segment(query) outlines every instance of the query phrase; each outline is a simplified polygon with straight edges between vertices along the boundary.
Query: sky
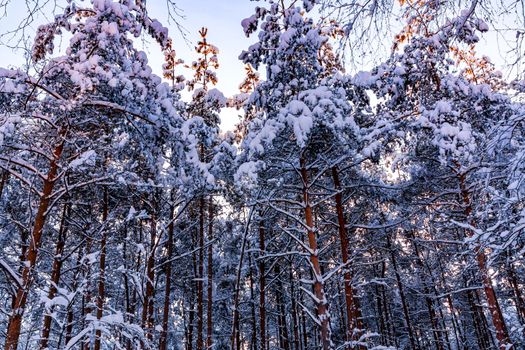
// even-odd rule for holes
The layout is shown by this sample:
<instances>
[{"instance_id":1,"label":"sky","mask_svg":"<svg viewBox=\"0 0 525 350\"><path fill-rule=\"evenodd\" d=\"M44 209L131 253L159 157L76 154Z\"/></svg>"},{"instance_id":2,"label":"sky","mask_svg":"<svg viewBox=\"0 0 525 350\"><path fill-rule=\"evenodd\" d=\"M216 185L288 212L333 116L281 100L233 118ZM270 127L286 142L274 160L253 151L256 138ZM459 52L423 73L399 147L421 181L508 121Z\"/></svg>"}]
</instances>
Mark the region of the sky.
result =
<instances>
[{"instance_id":1,"label":"sky","mask_svg":"<svg viewBox=\"0 0 525 350\"><path fill-rule=\"evenodd\" d=\"M148 3L150 16L157 18L168 27L173 38L178 57L183 59L189 64L197 57L194 51L194 47L199 37L198 31L204 26L208 28L208 42L220 48L218 57L220 66L218 72L218 83L217 87L227 97L237 93L239 85L244 77L244 66L238 59L239 54L256 40L254 37L247 38L244 33L240 24L243 19L252 15L257 2L245 0L177 0L177 4L185 18L180 22L188 32L188 38L192 43L188 45L184 40L173 23L167 24L166 5L165 0L150 0ZM221 126L223 130L231 130L239 120L238 116L239 112L230 108L225 108L221 114ZM158 55L150 55L150 62L153 67L161 67L163 58Z\"/></svg>"},{"instance_id":2,"label":"sky","mask_svg":"<svg viewBox=\"0 0 525 350\"><path fill-rule=\"evenodd\" d=\"M244 76L244 66L238 59L239 54L256 40L256 35L246 39L240 24L243 19L252 15L259 2L246 0L176 0L179 12L183 17L179 19L179 23L184 27L187 41L183 37L173 22L169 23L166 0L147 0L150 17L156 18L168 28L174 41L174 46L178 57L190 64L197 56L193 48L199 37L198 30L205 25L208 29L208 41L219 48L219 57L218 83L216 87L228 97L238 93L238 87ZM15 28L26 15L25 0L12 0L7 8L7 15L0 19L0 33ZM157 45L151 39L149 44L137 43L138 48L147 51L151 67L156 74L161 75L162 71L163 57ZM499 53L505 50L497 45L497 39L493 36L487 36L480 43L480 50L483 54L487 54L498 63L502 62ZM4 46L0 46L0 67L18 65L23 62L21 50L14 51ZM230 108L224 108L221 114L221 129L226 130L232 130L234 126L239 120L239 112ZM38 25L49 22L53 8L46 8L43 12L49 14L47 19L42 16L36 19L31 28L26 34L28 38L32 37ZM188 70L181 72L187 78L191 77L192 72ZM68 42L56 42L63 50ZM0 44L6 44L6 38L0 38ZM189 100L189 92L183 95L185 100ZM60 4L65 0L58 0Z\"/></svg>"},{"instance_id":3,"label":"sky","mask_svg":"<svg viewBox=\"0 0 525 350\"><path fill-rule=\"evenodd\" d=\"M238 93L238 87L244 77L244 66L238 59L239 54L257 39L245 36L240 24L243 19L252 15L257 2L245 0L177 0L177 5L183 18L178 21L185 28L186 38L185 40L172 20L169 24L166 0L148 0L147 4L150 17L156 18L168 28L174 42L174 47L178 57L189 63L198 58L193 48L199 37L198 31L204 26L208 28L208 42L219 48L219 57L218 83L216 87L227 97ZM10 30L17 26L26 13L25 2L21 0L13 0L7 9L8 13L4 18L0 19L0 31ZM149 63L155 73L161 76L162 72L163 56L155 43L151 40L150 44L137 43L139 49L148 52ZM19 65L23 60L23 51L10 49L2 46L0 50L0 67ZM221 114L221 129L226 130L232 130L234 126L239 120L239 112L230 108L225 108ZM41 16L32 24L27 36L31 36L39 25L49 21L51 17L45 18ZM179 71L188 78L191 76L191 71ZM63 49L67 46L67 42L57 43ZM52 8L44 10L51 14ZM186 94L182 97L186 99L190 95ZM5 37L1 44L6 43Z\"/></svg>"}]
</instances>

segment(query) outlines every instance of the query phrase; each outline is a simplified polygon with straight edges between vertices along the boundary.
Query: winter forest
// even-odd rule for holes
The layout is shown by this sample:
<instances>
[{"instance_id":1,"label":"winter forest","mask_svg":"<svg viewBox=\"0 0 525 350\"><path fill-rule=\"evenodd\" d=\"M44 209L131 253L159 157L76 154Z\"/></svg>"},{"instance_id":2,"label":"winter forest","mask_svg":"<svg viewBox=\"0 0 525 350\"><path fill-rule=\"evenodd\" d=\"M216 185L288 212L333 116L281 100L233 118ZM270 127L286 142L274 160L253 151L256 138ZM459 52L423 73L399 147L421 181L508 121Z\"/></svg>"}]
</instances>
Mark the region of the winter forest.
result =
<instances>
[{"instance_id":1,"label":"winter forest","mask_svg":"<svg viewBox=\"0 0 525 350\"><path fill-rule=\"evenodd\" d=\"M41 349L280 350L525 350L525 1L515 0L254 0L253 13L246 18L230 13L241 37L249 37L252 43L239 52L237 65L246 72L235 95L225 94L217 87L221 51L210 39L206 23L202 23L192 57L179 57L179 48L185 45L175 0L0 0L0 16L10 16L10 8L19 6L20 24L13 34L26 48L17 64L0 68L0 343L4 350ZM230 130L221 129L220 119L225 108L235 112L236 126ZM153 18L148 10L154 1L165 7L165 18ZM0 28L0 52L12 50ZM36 25L31 19L46 8L45 23ZM152 67L150 55L163 57L162 67ZM153 43L144 51L145 39Z\"/></svg>"}]
</instances>

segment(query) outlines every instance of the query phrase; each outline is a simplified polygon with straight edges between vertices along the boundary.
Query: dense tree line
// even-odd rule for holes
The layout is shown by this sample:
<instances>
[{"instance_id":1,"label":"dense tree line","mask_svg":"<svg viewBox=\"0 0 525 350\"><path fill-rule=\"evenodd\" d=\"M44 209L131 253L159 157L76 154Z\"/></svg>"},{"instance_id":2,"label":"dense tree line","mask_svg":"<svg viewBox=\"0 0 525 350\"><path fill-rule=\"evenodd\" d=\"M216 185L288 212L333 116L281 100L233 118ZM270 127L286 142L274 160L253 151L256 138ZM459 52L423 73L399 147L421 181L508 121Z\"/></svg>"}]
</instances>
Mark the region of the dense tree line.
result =
<instances>
[{"instance_id":1,"label":"dense tree line","mask_svg":"<svg viewBox=\"0 0 525 350\"><path fill-rule=\"evenodd\" d=\"M253 15L241 21L246 36L257 35L257 41L238 56L247 73L238 95L227 98L216 88L220 50L207 40L207 28L201 28L195 61L187 65L175 54L175 44L164 25L148 15L146 2L138 0L71 1L53 21L38 28L32 49L31 65L0 70L0 340L6 349L246 349L255 350L358 349L515 350L525 347L525 81L504 79L487 57L476 55L476 45L490 27L481 17L488 9L486 1L469 1L461 11L449 1L270 1L258 4ZM348 74L338 46L342 43L356 49L368 31L366 20L382 24L393 5L407 21L393 38L388 54L369 54L372 62L382 55L386 58L371 69ZM162 78L154 74L146 53L136 48L140 36L150 36L165 59ZM234 132L221 132L219 113L226 107L236 107L242 117ZM60 35L70 40L64 52L54 52ZM189 102L180 96L185 88L192 92ZM180 74L183 68L192 70L190 79ZM503 3L518 13L520 4Z\"/></svg>"}]
</instances>

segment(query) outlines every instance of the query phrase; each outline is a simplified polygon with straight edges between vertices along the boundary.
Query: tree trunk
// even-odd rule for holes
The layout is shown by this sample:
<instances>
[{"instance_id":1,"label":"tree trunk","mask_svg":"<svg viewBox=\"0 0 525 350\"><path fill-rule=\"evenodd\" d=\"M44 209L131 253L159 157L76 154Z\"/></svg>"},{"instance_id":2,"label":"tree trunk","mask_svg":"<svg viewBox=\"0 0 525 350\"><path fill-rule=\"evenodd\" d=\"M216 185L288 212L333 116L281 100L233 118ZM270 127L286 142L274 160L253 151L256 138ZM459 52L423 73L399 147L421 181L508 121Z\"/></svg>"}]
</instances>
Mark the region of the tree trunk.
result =
<instances>
[{"instance_id":1,"label":"tree trunk","mask_svg":"<svg viewBox=\"0 0 525 350\"><path fill-rule=\"evenodd\" d=\"M522 324L525 325L525 301L523 297L522 290L519 285L519 282L512 262L510 261L506 265L506 270L510 284L513 289L516 307L518 316ZM525 328L524 330L524 336L525 334Z\"/></svg>"},{"instance_id":2,"label":"tree trunk","mask_svg":"<svg viewBox=\"0 0 525 350\"><path fill-rule=\"evenodd\" d=\"M139 294L137 289L135 285L132 291L130 298L130 315L132 316L133 322L137 323L139 322L138 317ZM136 255L135 266L134 271L139 272L144 265L142 258L142 252L143 251L139 250ZM143 242L143 224L142 220L139 220L139 229L134 233L138 233L138 238L136 234L135 237L139 242ZM146 259L146 256L143 258Z\"/></svg>"},{"instance_id":3,"label":"tree trunk","mask_svg":"<svg viewBox=\"0 0 525 350\"><path fill-rule=\"evenodd\" d=\"M313 213L310 205L308 176L305 161L302 157L300 160L301 174L303 186L304 215L307 228L307 233L309 248L310 262L313 270L314 278L314 294L316 298L315 303L317 307L317 313L321 328L320 336L323 350L327 350L332 348L331 340L330 319L328 308L328 303L325 294L324 287L318 254L318 249L313 220Z\"/></svg>"},{"instance_id":4,"label":"tree trunk","mask_svg":"<svg viewBox=\"0 0 525 350\"><path fill-rule=\"evenodd\" d=\"M387 247L390 251L392 264L393 266L397 284L398 285L399 295L401 300L403 312L405 319L411 347L414 350L418 349L417 345L415 340L414 333L411 321L405 294L398 267L396 258L390 239L388 232L386 235L387 239Z\"/></svg>"},{"instance_id":5,"label":"tree trunk","mask_svg":"<svg viewBox=\"0 0 525 350\"><path fill-rule=\"evenodd\" d=\"M168 236L166 244L167 257L166 255L167 262L164 269L165 281L165 291L163 307L162 330L160 335L159 346L159 350L166 350L167 346L168 323L169 319L169 312L171 289L171 284L172 264L171 260L173 253L174 220L175 210L174 203L171 207L170 223L168 227ZM173 202L173 195L172 200Z\"/></svg>"},{"instance_id":6,"label":"tree trunk","mask_svg":"<svg viewBox=\"0 0 525 350\"><path fill-rule=\"evenodd\" d=\"M67 320L65 332L65 344L67 344L72 338L73 325L74 317L73 306L72 302L68 304L67 315ZM75 273L72 286L72 290L76 290L78 286L79 281L79 277L82 273L81 264L82 257L82 253L79 249L76 261L77 270Z\"/></svg>"},{"instance_id":7,"label":"tree trunk","mask_svg":"<svg viewBox=\"0 0 525 350\"><path fill-rule=\"evenodd\" d=\"M3 190L7 182L9 176L9 172L7 170L3 170L0 179L0 201L3 193Z\"/></svg>"},{"instance_id":8,"label":"tree trunk","mask_svg":"<svg viewBox=\"0 0 525 350\"><path fill-rule=\"evenodd\" d=\"M157 239L156 227L157 221L155 209L154 208L151 216L150 239L150 250L148 256L146 270L146 285L143 304L142 315L142 323L146 333L146 338L151 342L153 338L152 330L153 326L154 300L154 290L155 270L154 270ZM154 201L153 203L154 207L156 204Z\"/></svg>"},{"instance_id":9,"label":"tree trunk","mask_svg":"<svg viewBox=\"0 0 525 350\"><path fill-rule=\"evenodd\" d=\"M86 238L86 243L83 255L80 259L81 267L82 268L79 283L85 283L83 290L80 308L81 312L81 322L80 329L87 329L86 319L87 320L89 314L91 317L92 307L91 303L93 290L92 292L91 279L92 273L91 268L92 266L91 259L86 259L92 252L93 241L91 235ZM89 335L84 335L80 349L85 350L90 350L91 346L91 339ZM70 329L73 330L73 325Z\"/></svg>"},{"instance_id":10,"label":"tree trunk","mask_svg":"<svg viewBox=\"0 0 525 350\"><path fill-rule=\"evenodd\" d=\"M302 334L302 348L303 350L308 349L308 334L306 326L306 317L305 312L303 308L301 308L301 314Z\"/></svg>"},{"instance_id":11,"label":"tree trunk","mask_svg":"<svg viewBox=\"0 0 525 350\"><path fill-rule=\"evenodd\" d=\"M480 315L480 306L476 304L474 298L474 294L472 290L467 290L466 293L467 299L470 309L472 315L472 319L477 342L480 350L486 350L490 346L490 342L487 338L483 330L483 326L482 321Z\"/></svg>"},{"instance_id":12,"label":"tree trunk","mask_svg":"<svg viewBox=\"0 0 525 350\"><path fill-rule=\"evenodd\" d=\"M203 350L204 346L203 338L204 316L204 290L203 286L204 274L204 215L205 200L203 195L199 199L199 255L198 268L197 291L197 345L196 343L197 350Z\"/></svg>"},{"instance_id":13,"label":"tree trunk","mask_svg":"<svg viewBox=\"0 0 525 350\"><path fill-rule=\"evenodd\" d=\"M132 257L128 255L127 240L128 242L129 237L127 229L124 236L123 245L123 256L124 270L127 272L123 274L124 283L125 305L126 312L125 321L130 322L132 311L131 290L129 281L128 272L130 268L128 265L128 260L131 261ZM131 350L132 346L131 339L126 339L125 344L126 342L126 350Z\"/></svg>"},{"instance_id":14,"label":"tree trunk","mask_svg":"<svg viewBox=\"0 0 525 350\"><path fill-rule=\"evenodd\" d=\"M284 295L284 289L283 284L281 280L280 273L281 275L279 263L277 263L275 268L275 272L277 277L276 282L276 287L275 291L276 295L276 300L278 311L279 339L280 337L280 348L284 350L290 350L289 334L287 324L285 303L283 293Z\"/></svg>"},{"instance_id":15,"label":"tree trunk","mask_svg":"<svg viewBox=\"0 0 525 350\"><path fill-rule=\"evenodd\" d=\"M435 346L437 350L444 350L443 344L443 340L439 331L438 326L437 316L434 308L434 304L433 300L431 296L430 284L426 277L422 276L424 268L425 267L421 257L421 254L413 232L408 230L408 236L411 240L415 253L416 263L419 268L420 272L420 277L422 281L423 285L423 289L424 297L428 312L431 323L433 337Z\"/></svg>"},{"instance_id":16,"label":"tree trunk","mask_svg":"<svg viewBox=\"0 0 525 350\"><path fill-rule=\"evenodd\" d=\"M83 272L83 278L87 280L86 283L86 287L83 295L82 304L82 312L84 317L82 319L82 328L86 328L86 323L87 315L91 314L92 310L90 303L91 303L92 295L90 276L91 274L91 264L85 264L85 268ZM91 252L92 248L92 237L87 237L86 245L85 254L84 256L88 256ZM90 337L85 336L82 342L84 344L80 347L85 350L90 350Z\"/></svg>"},{"instance_id":17,"label":"tree trunk","mask_svg":"<svg viewBox=\"0 0 525 350\"><path fill-rule=\"evenodd\" d=\"M377 301L380 306L381 313L380 313L383 324L383 328L386 332L385 338L387 341L387 345L399 347L398 344L398 339L395 332L394 327L394 323L388 298L386 289L384 284L379 284L378 289L379 296ZM386 261L383 259L381 263L380 276L380 280L385 281L386 271Z\"/></svg>"},{"instance_id":18,"label":"tree trunk","mask_svg":"<svg viewBox=\"0 0 525 350\"><path fill-rule=\"evenodd\" d=\"M476 298L476 303L479 313L479 318L481 321L483 335L486 342L488 348L493 349L497 347L496 343L495 343L493 335L491 331L484 311L482 306L482 302L479 290L475 290L477 291L474 291L474 295Z\"/></svg>"},{"instance_id":19,"label":"tree trunk","mask_svg":"<svg viewBox=\"0 0 525 350\"><path fill-rule=\"evenodd\" d=\"M484 290L492 320L496 332L496 336L500 350L509 350L513 348L503 316L492 282L486 263L487 258L481 246L477 245L474 250L481 276ZM463 203L465 206L465 214L467 219L471 218L472 210L472 206L470 198L470 195L466 186L466 178L464 173L459 174L460 187ZM473 237L473 232L469 229L465 230L468 237ZM475 223L471 220L471 225L475 228Z\"/></svg>"},{"instance_id":20,"label":"tree trunk","mask_svg":"<svg viewBox=\"0 0 525 350\"><path fill-rule=\"evenodd\" d=\"M333 166L332 171L332 175L336 192L335 196L336 208L338 223L338 228L340 243L342 262L345 266L344 271L344 286L347 321L346 338L347 342L356 341L359 339L363 332L363 326L361 320L361 310L356 305L353 288L351 284L352 277L348 266L349 260L349 246L346 228L346 221L344 216L342 200L341 185L337 168ZM360 344L359 349L362 350L366 348ZM348 345L346 349L350 349L351 345Z\"/></svg>"},{"instance_id":21,"label":"tree trunk","mask_svg":"<svg viewBox=\"0 0 525 350\"><path fill-rule=\"evenodd\" d=\"M233 302L233 317L231 339L231 350L241 349L240 324L239 306L240 300L241 281L243 261L246 248L251 220L253 213L253 206L250 210L245 226L245 230L244 230L240 253L238 266L237 266L235 286Z\"/></svg>"},{"instance_id":22,"label":"tree trunk","mask_svg":"<svg viewBox=\"0 0 525 350\"><path fill-rule=\"evenodd\" d=\"M460 350L460 342L463 343L463 336L457 315L456 310L455 304L454 304L447 284L445 278L445 274L442 262L440 257L438 256L437 262L439 267L439 273L440 281L445 288L445 292L447 293L447 302L450 309L450 314L452 318L452 322L453 328L456 344L456 348Z\"/></svg>"},{"instance_id":23,"label":"tree trunk","mask_svg":"<svg viewBox=\"0 0 525 350\"><path fill-rule=\"evenodd\" d=\"M260 259L259 264L259 308L260 348L262 350L266 350L266 319L265 296L266 281L265 276L266 273L265 268L265 263L264 259ZM259 249L261 255L265 254L265 233L264 222L260 220L259 227Z\"/></svg>"},{"instance_id":24,"label":"tree trunk","mask_svg":"<svg viewBox=\"0 0 525 350\"><path fill-rule=\"evenodd\" d=\"M22 320L25 309L27 299L33 279L34 269L36 264L38 253L41 243L43 229L46 222L51 197L55 184L56 178L58 171L58 163L61 157L64 146L64 139L66 135L66 130L64 129L59 132L59 143L54 149L47 176L43 184L43 189L34 223L30 242L26 257L26 263L23 268L21 277L22 285L17 288L16 295L14 300L12 313L9 319L7 330L5 346L5 350L17 350L21 330Z\"/></svg>"},{"instance_id":25,"label":"tree trunk","mask_svg":"<svg viewBox=\"0 0 525 350\"><path fill-rule=\"evenodd\" d=\"M377 318L379 322L378 326L379 328L379 332L381 336L382 342L383 343L388 346L390 345L390 335L387 328L386 329L386 324L385 320L387 316L385 310L386 309L383 305L383 290L384 286L379 283L374 284L376 304L377 312L376 311ZM377 277L378 274L376 268L374 264L374 272ZM382 265L385 264L383 260ZM385 278L380 276L378 277Z\"/></svg>"},{"instance_id":26,"label":"tree trunk","mask_svg":"<svg viewBox=\"0 0 525 350\"><path fill-rule=\"evenodd\" d=\"M190 306L188 318L189 318L188 323L187 349L192 350L193 348L194 327L195 309L195 297L197 282L197 257L195 252L192 252L192 256L193 278L191 285L190 294ZM192 240L193 245L191 246L196 246L197 239L198 239L197 235L195 231L193 231ZM190 217L193 217L193 213L190 213Z\"/></svg>"},{"instance_id":27,"label":"tree trunk","mask_svg":"<svg viewBox=\"0 0 525 350\"><path fill-rule=\"evenodd\" d=\"M57 288L60 278L63 259L62 255L64 250L67 230L67 222L69 215L69 204L65 203L64 206L61 220L59 230L52 270L51 277L51 281L48 293L48 299L51 300L56 296ZM44 317L43 323L42 334L40 344L40 349L47 349L48 345L52 322L51 314L53 313L54 308L52 305Z\"/></svg>"},{"instance_id":28,"label":"tree trunk","mask_svg":"<svg viewBox=\"0 0 525 350\"><path fill-rule=\"evenodd\" d=\"M255 287L253 268L252 259L252 255L250 254L248 255L249 261L249 280L250 302L250 309L251 313L250 318L252 329L251 331L250 350L258 350L257 339L257 324L256 313L255 300L254 285Z\"/></svg>"},{"instance_id":29,"label":"tree trunk","mask_svg":"<svg viewBox=\"0 0 525 350\"><path fill-rule=\"evenodd\" d=\"M107 187L104 187L103 198L103 204L102 223L103 227L102 232L101 248L99 264L99 277L98 286L97 309L96 317L98 321L102 318L103 312L105 293L105 282L107 239L107 223L109 207L108 198L108 192ZM101 329L96 329L95 339L94 350L100 350L101 344Z\"/></svg>"},{"instance_id":30,"label":"tree trunk","mask_svg":"<svg viewBox=\"0 0 525 350\"><path fill-rule=\"evenodd\" d=\"M290 281L290 289L291 301L293 328L293 345L294 343L293 350L299 350L300 339L299 338L299 324L297 312L297 308L296 295L294 285L293 270L293 266L290 262L290 269L289 273Z\"/></svg>"},{"instance_id":31,"label":"tree trunk","mask_svg":"<svg viewBox=\"0 0 525 350\"><path fill-rule=\"evenodd\" d=\"M212 243L213 237L213 223L214 215L213 198L214 197L210 196L209 201L208 216L209 214L208 225L208 242L207 271L207 333L206 346L208 350L211 350L213 342L213 247Z\"/></svg>"},{"instance_id":32,"label":"tree trunk","mask_svg":"<svg viewBox=\"0 0 525 350\"><path fill-rule=\"evenodd\" d=\"M187 344L187 348L188 350L192 350L193 348L193 342L194 328L195 308L195 303L193 299L193 295L192 295L190 300L188 322L188 329Z\"/></svg>"}]
</instances>

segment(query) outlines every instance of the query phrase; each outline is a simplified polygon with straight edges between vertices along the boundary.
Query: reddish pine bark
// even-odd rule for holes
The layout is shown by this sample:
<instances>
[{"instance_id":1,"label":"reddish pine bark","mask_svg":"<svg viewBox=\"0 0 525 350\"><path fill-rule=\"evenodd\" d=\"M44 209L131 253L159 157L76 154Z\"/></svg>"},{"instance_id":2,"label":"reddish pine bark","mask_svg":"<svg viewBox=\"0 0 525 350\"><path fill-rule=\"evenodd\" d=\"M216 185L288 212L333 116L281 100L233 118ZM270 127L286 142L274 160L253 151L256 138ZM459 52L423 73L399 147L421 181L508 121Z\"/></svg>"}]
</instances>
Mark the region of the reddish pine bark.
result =
<instances>
[{"instance_id":1,"label":"reddish pine bark","mask_svg":"<svg viewBox=\"0 0 525 350\"><path fill-rule=\"evenodd\" d=\"M58 163L62 155L66 130L64 129L59 132L59 140L58 145L54 148L47 176L43 184L43 188L37 212L35 218L30 242L26 256L26 263L22 270L22 284L17 290L13 305L12 313L9 319L6 336L5 350L17 350L21 330L22 318L24 313L28 295L33 279L34 269L37 259L42 237L43 229L45 225L52 193L54 188L58 171Z\"/></svg>"},{"instance_id":2,"label":"reddish pine bark","mask_svg":"<svg viewBox=\"0 0 525 350\"><path fill-rule=\"evenodd\" d=\"M338 228L340 243L342 262L345 266L344 273L344 286L347 321L348 326L346 330L347 341L357 341L363 333L363 325L361 319L361 309L356 305L353 288L351 284L352 277L347 265L349 261L349 246L346 228L346 221L344 217L342 200L341 185L337 168L333 166L332 171L332 176L336 192L335 196L336 208L338 223ZM363 345L359 347L360 350L366 349ZM351 349L350 344L346 349Z\"/></svg>"},{"instance_id":3,"label":"reddish pine bark","mask_svg":"<svg viewBox=\"0 0 525 350\"><path fill-rule=\"evenodd\" d=\"M313 214L312 208L310 204L309 193L309 187L308 174L305 163L305 161L302 157L300 160L301 171L300 169L303 185L304 216L307 229L307 235L310 252L310 262L313 269L314 277L314 283L313 288L316 299L317 313L321 326L321 332L320 336L322 349L325 350L331 349L331 340L330 319L328 311L328 303L325 295L324 286L322 279L322 274L318 254L318 247L314 229Z\"/></svg>"},{"instance_id":4,"label":"reddish pine bark","mask_svg":"<svg viewBox=\"0 0 525 350\"><path fill-rule=\"evenodd\" d=\"M476 255L476 259L481 276L483 286L489 310L496 333L496 337L498 341L499 348L502 350L509 350L513 348L503 316L495 291L492 284L492 280L489 274L486 262L487 258L481 246L477 245L474 250ZM469 193L466 186L466 181L465 174L461 173L459 176L460 187L462 199L465 206L465 214L467 218L470 218L472 213L472 206ZM473 237L473 232L467 229L465 232L469 237ZM471 221L471 225L475 228L475 222Z\"/></svg>"}]
</instances>

